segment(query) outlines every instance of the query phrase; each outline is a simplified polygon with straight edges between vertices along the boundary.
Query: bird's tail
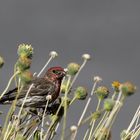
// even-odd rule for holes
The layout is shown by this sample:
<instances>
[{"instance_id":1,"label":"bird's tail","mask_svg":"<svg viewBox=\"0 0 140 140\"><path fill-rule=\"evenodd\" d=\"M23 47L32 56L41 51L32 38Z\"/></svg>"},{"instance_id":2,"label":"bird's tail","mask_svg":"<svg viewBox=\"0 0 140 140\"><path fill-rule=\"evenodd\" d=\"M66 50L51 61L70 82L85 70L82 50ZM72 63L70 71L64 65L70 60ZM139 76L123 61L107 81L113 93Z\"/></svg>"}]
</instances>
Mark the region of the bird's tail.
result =
<instances>
[{"instance_id":1,"label":"bird's tail","mask_svg":"<svg viewBox=\"0 0 140 140\"><path fill-rule=\"evenodd\" d=\"M4 95L0 100L0 104L4 104L4 103L9 101L14 100L15 96L13 96L13 93L14 95L17 90L17 88L14 89L9 91L5 94Z\"/></svg>"}]
</instances>

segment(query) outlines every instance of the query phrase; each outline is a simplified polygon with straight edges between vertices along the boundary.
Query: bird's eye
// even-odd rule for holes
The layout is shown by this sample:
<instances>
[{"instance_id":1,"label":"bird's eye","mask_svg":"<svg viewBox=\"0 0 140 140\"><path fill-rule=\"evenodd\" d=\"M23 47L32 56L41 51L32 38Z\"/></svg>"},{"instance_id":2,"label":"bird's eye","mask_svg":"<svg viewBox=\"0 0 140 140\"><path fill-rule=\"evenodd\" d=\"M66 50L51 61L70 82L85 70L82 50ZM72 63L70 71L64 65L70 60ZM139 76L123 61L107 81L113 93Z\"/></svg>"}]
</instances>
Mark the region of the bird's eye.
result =
<instances>
[{"instance_id":1,"label":"bird's eye","mask_svg":"<svg viewBox=\"0 0 140 140\"><path fill-rule=\"evenodd\" d=\"M56 74L60 74L62 72L55 70L53 70L53 73Z\"/></svg>"}]
</instances>

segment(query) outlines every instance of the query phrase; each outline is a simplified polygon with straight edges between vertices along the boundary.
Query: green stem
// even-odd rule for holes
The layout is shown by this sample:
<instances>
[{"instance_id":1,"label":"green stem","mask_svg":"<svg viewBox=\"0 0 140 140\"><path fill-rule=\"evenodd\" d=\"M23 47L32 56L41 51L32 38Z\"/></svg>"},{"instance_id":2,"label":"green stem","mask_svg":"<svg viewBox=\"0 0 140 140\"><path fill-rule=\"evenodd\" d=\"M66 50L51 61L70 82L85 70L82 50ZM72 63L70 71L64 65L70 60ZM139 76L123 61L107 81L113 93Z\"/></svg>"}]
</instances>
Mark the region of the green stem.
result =
<instances>
[{"instance_id":1,"label":"green stem","mask_svg":"<svg viewBox=\"0 0 140 140\"><path fill-rule=\"evenodd\" d=\"M101 127L103 122L105 119L106 118L108 117L109 113L110 112L105 112L102 118L95 129L92 136L92 138Z\"/></svg>"},{"instance_id":2,"label":"green stem","mask_svg":"<svg viewBox=\"0 0 140 140\"><path fill-rule=\"evenodd\" d=\"M96 121L97 120L92 120L92 123L91 128L89 134L88 140L91 140L92 135L94 126ZM96 111L98 111L101 103L101 99L99 99L98 102L96 109Z\"/></svg>"},{"instance_id":3,"label":"green stem","mask_svg":"<svg viewBox=\"0 0 140 140\"><path fill-rule=\"evenodd\" d=\"M74 102L77 98L78 97L74 96L70 103L70 105Z\"/></svg>"},{"instance_id":4,"label":"green stem","mask_svg":"<svg viewBox=\"0 0 140 140\"><path fill-rule=\"evenodd\" d=\"M65 132L66 125L67 111L67 95L69 91L68 86L70 85L71 77L69 74L68 81L66 87L67 91L66 89L64 100L64 120L63 124L62 133L61 140L64 140Z\"/></svg>"}]
</instances>

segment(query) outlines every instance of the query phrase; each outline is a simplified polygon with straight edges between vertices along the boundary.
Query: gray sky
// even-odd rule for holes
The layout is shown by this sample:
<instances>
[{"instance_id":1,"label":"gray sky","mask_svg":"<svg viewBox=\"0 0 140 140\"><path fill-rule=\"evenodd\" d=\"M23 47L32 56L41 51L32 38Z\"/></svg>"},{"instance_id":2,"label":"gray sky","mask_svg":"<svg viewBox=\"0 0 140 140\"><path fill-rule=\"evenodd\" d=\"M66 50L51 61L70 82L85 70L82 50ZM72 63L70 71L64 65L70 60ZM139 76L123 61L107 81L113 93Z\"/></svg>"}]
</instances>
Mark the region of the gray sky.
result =
<instances>
[{"instance_id":1,"label":"gray sky","mask_svg":"<svg viewBox=\"0 0 140 140\"><path fill-rule=\"evenodd\" d=\"M52 62L50 66L59 65L66 67L67 63L74 61L82 64L81 55L84 53L88 53L91 55L92 59L87 65L77 80L76 85L83 85L87 86L90 92L92 85L92 77L99 74L103 79L103 84L111 88L110 83L114 80L118 80L122 82L129 80L136 84L138 88L137 93L127 100L119 115L113 128L113 140L118 140L119 136L120 130L125 129L128 125L139 103L140 98L139 94L140 80L139 76L140 68L140 27L140 1L120 0L93 0L95 1L87 0L53 0L49 1L43 0L38 1L34 0L26 0L22 1L16 0L11 1L9 0L0 1L0 55L2 55L6 61L5 66L1 71L0 76L0 87L2 92L13 72L13 66L17 59L17 46L21 43L28 43L33 45L35 54L33 59L32 70L34 73L39 71L49 57L48 55L51 50L56 50L59 54L58 59ZM84 106L85 102L79 102L69 109L70 116L68 120L70 126L71 122L76 123ZM83 133L84 129L81 128L78 136L78 140L82 140ZM97 101L95 96L92 109L92 106L89 111L94 111ZM2 105L1 110L4 109Z\"/></svg>"}]
</instances>

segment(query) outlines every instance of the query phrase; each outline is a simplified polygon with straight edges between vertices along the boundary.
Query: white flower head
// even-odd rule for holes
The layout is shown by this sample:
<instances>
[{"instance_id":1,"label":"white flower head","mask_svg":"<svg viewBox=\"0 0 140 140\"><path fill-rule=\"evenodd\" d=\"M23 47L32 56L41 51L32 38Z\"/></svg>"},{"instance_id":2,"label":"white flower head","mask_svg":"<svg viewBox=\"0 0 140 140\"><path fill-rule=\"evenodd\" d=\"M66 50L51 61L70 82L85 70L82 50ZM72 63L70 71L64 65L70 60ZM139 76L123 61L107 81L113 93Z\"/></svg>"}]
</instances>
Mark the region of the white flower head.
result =
<instances>
[{"instance_id":1,"label":"white flower head","mask_svg":"<svg viewBox=\"0 0 140 140\"><path fill-rule=\"evenodd\" d=\"M90 60L91 58L92 57L88 54L84 54L83 53L82 58L86 60Z\"/></svg>"},{"instance_id":2,"label":"white flower head","mask_svg":"<svg viewBox=\"0 0 140 140\"><path fill-rule=\"evenodd\" d=\"M70 131L73 132L77 131L77 126L73 125L70 127Z\"/></svg>"},{"instance_id":3,"label":"white flower head","mask_svg":"<svg viewBox=\"0 0 140 140\"><path fill-rule=\"evenodd\" d=\"M52 95L47 95L46 98L46 100L51 100L52 99Z\"/></svg>"},{"instance_id":4,"label":"white flower head","mask_svg":"<svg viewBox=\"0 0 140 140\"><path fill-rule=\"evenodd\" d=\"M103 81L102 80L102 78L98 76L95 76L94 79L94 81L99 82Z\"/></svg>"},{"instance_id":5,"label":"white flower head","mask_svg":"<svg viewBox=\"0 0 140 140\"><path fill-rule=\"evenodd\" d=\"M54 58L58 56L58 53L55 51L51 51L49 55Z\"/></svg>"}]
</instances>

